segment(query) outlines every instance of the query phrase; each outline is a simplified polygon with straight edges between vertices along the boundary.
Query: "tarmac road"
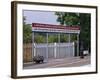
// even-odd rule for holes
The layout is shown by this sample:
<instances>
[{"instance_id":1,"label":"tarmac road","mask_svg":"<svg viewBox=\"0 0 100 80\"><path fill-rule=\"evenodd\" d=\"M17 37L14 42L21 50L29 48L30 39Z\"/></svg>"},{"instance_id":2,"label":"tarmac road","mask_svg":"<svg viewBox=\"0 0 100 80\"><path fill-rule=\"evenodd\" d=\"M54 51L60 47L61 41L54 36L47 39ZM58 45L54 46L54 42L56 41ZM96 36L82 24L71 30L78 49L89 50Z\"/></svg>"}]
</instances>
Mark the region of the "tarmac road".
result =
<instances>
[{"instance_id":1,"label":"tarmac road","mask_svg":"<svg viewBox=\"0 0 100 80\"><path fill-rule=\"evenodd\" d=\"M85 58L84 59L80 59L80 57L72 57L60 59L49 59L48 62L45 62L40 64L36 64L32 62L28 63L24 63L23 68L26 69L34 69L39 68L37 69L42 68L50 68L63 67L76 67L80 66L89 65L91 63L90 60L90 56L85 56Z\"/></svg>"}]
</instances>

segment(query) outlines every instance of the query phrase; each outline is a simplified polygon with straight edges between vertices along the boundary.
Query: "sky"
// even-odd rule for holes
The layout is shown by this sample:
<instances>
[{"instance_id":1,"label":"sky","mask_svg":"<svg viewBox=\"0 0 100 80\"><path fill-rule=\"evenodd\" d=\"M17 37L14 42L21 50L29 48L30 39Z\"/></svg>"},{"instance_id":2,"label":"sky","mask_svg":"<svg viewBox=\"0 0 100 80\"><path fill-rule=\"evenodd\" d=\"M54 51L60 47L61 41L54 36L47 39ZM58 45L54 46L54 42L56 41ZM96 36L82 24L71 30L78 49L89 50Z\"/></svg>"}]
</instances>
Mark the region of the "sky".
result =
<instances>
[{"instance_id":1,"label":"sky","mask_svg":"<svg viewBox=\"0 0 100 80\"><path fill-rule=\"evenodd\" d=\"M57 15L56 17L55 12L39 11L33 11L29 10L31 11L27 10L24 10L23 12L23 16L27 17L26 18L26 22L25 20L26 24L38 23L51 24L59 25L59 22L55 21L57 20Z\"/></svg>"}]
</instances>

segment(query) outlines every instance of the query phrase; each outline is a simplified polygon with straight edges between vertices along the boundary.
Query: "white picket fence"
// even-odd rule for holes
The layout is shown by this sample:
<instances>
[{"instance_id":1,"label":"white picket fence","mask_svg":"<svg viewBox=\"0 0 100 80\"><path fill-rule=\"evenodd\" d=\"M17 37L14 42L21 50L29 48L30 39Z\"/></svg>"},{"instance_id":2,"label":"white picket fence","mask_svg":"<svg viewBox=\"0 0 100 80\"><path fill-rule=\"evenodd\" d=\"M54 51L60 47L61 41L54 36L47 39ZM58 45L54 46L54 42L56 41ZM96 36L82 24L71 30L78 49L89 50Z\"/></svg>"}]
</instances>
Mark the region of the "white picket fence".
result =
<instances>
[{"instance_id":1,"label":"white picket fence","mask_svg":"<svg viewBox=\"0 0 100 80\"><path fill-rule=\"evenodd\" d=\"M70 43L51 43L45 44L47 43L38 44L34 43L32 48L33 52L33 56L38 56L36 55L44 56L44 58L63 58L70 57L74 56L75 53L75 49L74 42Z\"/></svg>"}]
</instances>

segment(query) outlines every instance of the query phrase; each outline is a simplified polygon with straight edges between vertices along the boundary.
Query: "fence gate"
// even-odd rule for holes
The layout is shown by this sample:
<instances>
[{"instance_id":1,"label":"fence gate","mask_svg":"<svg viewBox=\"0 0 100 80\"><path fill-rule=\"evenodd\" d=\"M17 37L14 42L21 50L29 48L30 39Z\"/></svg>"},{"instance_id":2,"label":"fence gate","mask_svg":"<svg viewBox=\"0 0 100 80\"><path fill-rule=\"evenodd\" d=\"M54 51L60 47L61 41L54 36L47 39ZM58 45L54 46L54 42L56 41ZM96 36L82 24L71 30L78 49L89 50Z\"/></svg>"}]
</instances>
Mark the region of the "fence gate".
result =
<instances>
[{"instance_id":1,"label":"fence gate","mask_svg":"<svg viewBox=\"0 0 100 80\"><path fill-rule=\"evenodd\" d=\"M39 56L44 56L45 59L52 58L64 58L74 56L74 51L75 53L74 49L75 51L74 46L74 42L70 43L50 43L47 45L46 43L40 44L36 44L32 45L35 47L33 47L34 55L32 56L36 56L41 55Z\"/></svg>"}]
</instances>

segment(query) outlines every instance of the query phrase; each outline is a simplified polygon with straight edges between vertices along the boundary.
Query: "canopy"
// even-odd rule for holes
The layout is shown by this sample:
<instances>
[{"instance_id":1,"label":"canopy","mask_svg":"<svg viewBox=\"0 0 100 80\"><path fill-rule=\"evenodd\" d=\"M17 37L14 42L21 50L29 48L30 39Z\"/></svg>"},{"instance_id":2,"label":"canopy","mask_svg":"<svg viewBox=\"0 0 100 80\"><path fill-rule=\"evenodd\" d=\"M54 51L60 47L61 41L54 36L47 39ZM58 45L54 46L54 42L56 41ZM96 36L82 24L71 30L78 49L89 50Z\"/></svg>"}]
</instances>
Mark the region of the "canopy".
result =
<instances>
[{"instance_id":1,"label":"canopy","mask_svg":"<svg viewBox=\"0 0 100 80\"><path fill-rule=\"evenodd\" d=\"M79 35L80 31L80 26L66 26L58 25L46 24L36 23L32 23L32 31L37 32L50 32L63 33L78 33Z\"/></svg>"}]
</instances>

